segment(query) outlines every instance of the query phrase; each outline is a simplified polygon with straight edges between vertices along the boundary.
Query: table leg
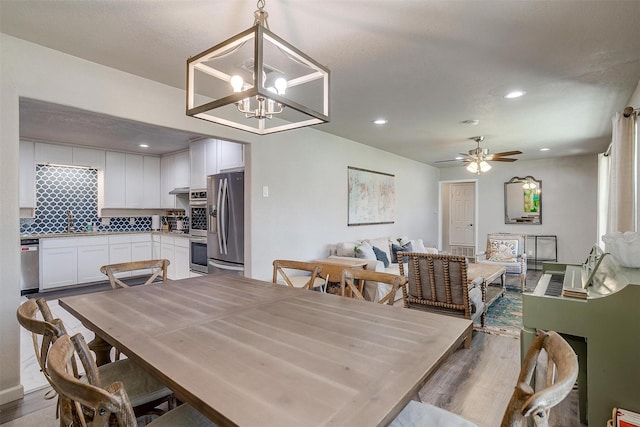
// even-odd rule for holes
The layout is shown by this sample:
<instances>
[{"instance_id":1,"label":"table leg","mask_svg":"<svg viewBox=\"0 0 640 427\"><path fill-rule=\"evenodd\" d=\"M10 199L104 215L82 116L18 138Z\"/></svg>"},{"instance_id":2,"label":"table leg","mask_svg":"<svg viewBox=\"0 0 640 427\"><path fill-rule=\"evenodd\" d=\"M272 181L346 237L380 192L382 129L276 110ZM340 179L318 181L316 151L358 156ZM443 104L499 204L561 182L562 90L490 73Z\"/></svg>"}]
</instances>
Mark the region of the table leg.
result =
<instances>
[{"instance_id":1,"label":"table leg","mask_svg":"<svg viewBox=\"0 0 640 427\"><path fill-rule=\"evenodd\" d=\"M103 339L96 334L95 333L95 337L88 345L91 350L95 352L96 356L96 363L98 367L111 362L110 353L113 347Z\"/></svg>"}]
</instances>

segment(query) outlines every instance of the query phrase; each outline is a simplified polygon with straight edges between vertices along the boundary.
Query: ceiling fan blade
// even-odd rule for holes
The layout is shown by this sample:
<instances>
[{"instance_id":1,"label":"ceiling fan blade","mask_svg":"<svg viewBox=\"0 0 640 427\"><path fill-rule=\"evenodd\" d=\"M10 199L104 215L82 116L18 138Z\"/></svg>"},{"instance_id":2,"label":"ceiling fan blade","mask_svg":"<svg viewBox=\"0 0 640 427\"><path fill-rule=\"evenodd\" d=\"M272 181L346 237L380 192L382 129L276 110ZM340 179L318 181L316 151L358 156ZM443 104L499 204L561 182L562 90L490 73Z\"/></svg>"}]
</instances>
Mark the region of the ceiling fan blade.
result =
<instances>
[{"instance_id":1,"label":"ceiling fan blade","mask_svg":"<svg viewBox=\"0 0 640 427\"><path fill-rule=\"evenodd\" d=\"M511 158L493 158L495 159L490 159L490 161L499 162L513 162L518 160L519 159Z\"/></svg>"},{"instance_id":2,"label":"ceiling fan blade","mask_svg":"<svg viewBox=\"0 0 640 427\"><path fill-rule=\"evenodd\" d=\"M515 155L522 154L522 152L517 150L515 151L501 152L492 154L494 157L494 159L497 155L498 157Z\"/></svg>"},{"instance_id":3,"label":"ceiling fan blade","mask_svg":"<svg viewBox=\"0 0 640 427\"><path fill-rule=\"evenodd\" d=\"M448 159L450 160L446 160L434 161L434 163L452 162L459 162L464 160L462 159Z\"/></svg>"}]
</instances>

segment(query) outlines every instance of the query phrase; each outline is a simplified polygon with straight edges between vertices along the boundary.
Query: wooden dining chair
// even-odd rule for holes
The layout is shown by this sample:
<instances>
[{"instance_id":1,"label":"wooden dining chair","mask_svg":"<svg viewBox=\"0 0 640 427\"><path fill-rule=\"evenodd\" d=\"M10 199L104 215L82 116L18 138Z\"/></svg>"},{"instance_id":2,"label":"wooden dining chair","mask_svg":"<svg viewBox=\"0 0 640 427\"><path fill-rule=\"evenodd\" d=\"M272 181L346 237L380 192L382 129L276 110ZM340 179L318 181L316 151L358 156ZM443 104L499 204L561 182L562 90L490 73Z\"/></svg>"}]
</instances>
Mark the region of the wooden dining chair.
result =
<instances>
[{"instance_id":1,"label":"wooden dining chair","mask_svg":"<svg viewBox=\"0 0 640 427\"><path fill-rule=\"evenodd\" d=\"M110 284L113 289L117 289L119 287L126 288L130 287L116 276L118 273L127 272L141 272L143 277L145 272L150 271L149 276L150 276L143 285L149 285L158 279L161 274L161 281L166 283L167 277L167 269L170 263L170 261L166 259L158 259L156 260L149 260L129 262L105 265L100 268L100 271L108 277Z\"/></svg>"},{"instance_id":2,"label":"wooden dining chair","mask_svg":"<svg viewBox=\"0 0 640 427\"><path fill-rule=\"evenodd\" d=\"M378 303L393 305L398 290L406 285L407 281L406 277L389 273L372 271L360 269L353 269L349 268L343 270L340 286L340 295L345 296L350 296L357 299L365 300L364 295L364 291L365 281L378 282L388 284L389 288L388 292L378 300Z\"/></svg>"},{"instance_id":3,"label":"wooden dining chair","mask_svg":"<svg viewBox=\"0 0 640 427\"><path fill-rule=\"evenodd\" d=\"M400 275L407 276L408 284L403 289L404 306L408 308L415 308L449 315L462 317L474 321L479 318L482 327L484 327L487 307L486 300L486 283L483 277L478 277L473 281L469 283L467 274L468 264L466 257L456 255L407 252L398 252L398 257L408 257L407 272L404 264L399 264ZM473 330L470 330L465 341L465 349L470 347Z\"/></svg>"},{"instance_id":4,"label":"wooden dining chair","mask_svg":"<svg viewBox=\"0 0 640 427\"><path fill-rule=\"evenodd\" d=\"M535 338L527 352L512 396L503 416L501 427L521 427L524 419L530 419L539 427L548 427L550 409L564 400L571 391L578 376L578 360L576 354L566 340L554 331L538 331ZM441 425L452 426L473 426L474 424L457 415L425 403L410 402L389 426L396 427Z\"/></svg>"},{"instance_id":5,"label":"wooden dining chair","mask_svg":"<svg viewBox=\"0 0 640 427\"><path fill-rule=\"evenodd\" d=\"M75 425L91 427L105 427L109 426L130 427L138 427L135 413L128 395L126 387L121 381L115 381L104 388L99 370L81 333L71 337L64 335L58 338L52 346L47 364L52 380L59 391L62 401L66 402L73 410L70 418L60 420L67 425ZM151 427L178 426L216 426L213 422L209 420L189 405L184 404L163 414L146 425ZM87 375L88 381L82 381L74 373L70 366L76 354L80 360Z\"/></svg>"},{"instance_id":6,"label":"wooden dining chair","mask_svg":"<svg viewBox=\"0 0 640 427\"><path fill-rule=\"evenodd\" d=\"M311 289L318 288L325 292L327 282L326 278L322 278L322 268L315 263L291 260L282 260L278 259L273 261L273 274L272 283L278 283L285 284L290 287Z\"/></svg>"},{"instance_id":7,"label":"wooden dining chair","mask_svg":"<svg viewBox=\"0 0 640 427\"><path fill-rule=\"evenodd\" d=\"M163 402L173 403L173 392L141 368L130 359L124 359L103 365L98 368L99 374L104 381L109 383L119 380L124 383L129 391L132 404L138 414L143 414ZM51 385L55 392L59 392L51 381L47 366L47 362L51 347L56 340L67 333L63 323L60 319L54 319L44 297L36 300L30 299L19 306L17 310L18 323L31 333L37 360L44 375Z\"/></svg>"}]
</instances>

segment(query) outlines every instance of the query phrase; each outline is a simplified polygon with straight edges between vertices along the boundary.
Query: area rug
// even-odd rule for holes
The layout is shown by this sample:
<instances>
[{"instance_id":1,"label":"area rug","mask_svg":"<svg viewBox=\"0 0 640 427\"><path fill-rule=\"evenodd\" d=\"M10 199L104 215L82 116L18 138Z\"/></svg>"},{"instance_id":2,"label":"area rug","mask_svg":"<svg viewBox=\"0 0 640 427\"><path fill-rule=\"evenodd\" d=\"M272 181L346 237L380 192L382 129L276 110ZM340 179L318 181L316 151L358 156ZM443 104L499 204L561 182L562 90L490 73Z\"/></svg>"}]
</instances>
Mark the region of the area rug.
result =
<instances>
[{"instance_id":1,"label":"area rug","mask_svg":"<svg viewBox=\"0 0 640 427\"><path fill-rule=\"evenodd\" d=\"M485 328L481 327L479 321L474 326L475 330L493 334L519 338L520 334L520 330L522 326L522 292L518 289L507 289L504 296L499 298L491 304L487 311L485 319Z\"/></svg>"}]
</instances>

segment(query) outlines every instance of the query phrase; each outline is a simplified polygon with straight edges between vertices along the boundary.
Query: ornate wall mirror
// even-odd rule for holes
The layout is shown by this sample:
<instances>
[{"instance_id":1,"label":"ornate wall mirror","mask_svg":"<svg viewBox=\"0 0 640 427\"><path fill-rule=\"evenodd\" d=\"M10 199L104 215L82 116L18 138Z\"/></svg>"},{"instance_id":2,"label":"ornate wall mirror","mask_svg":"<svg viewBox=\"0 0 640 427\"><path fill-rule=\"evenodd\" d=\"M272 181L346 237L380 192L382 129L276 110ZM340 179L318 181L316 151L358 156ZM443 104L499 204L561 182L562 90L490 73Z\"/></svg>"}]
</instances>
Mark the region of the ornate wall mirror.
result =
<instances>
[{"instance_id":1,"label":"ornate wall mirror","mask_svg":"<svg viewBox=\"0 0 640 427\"><path fill-rule=\"evenodd\" d=\"M505 224L542 224L542 200L541 181L531 176L527 176L524 178L514 177L504 184L505 209Z\"/></svg>"}]
</instances>

